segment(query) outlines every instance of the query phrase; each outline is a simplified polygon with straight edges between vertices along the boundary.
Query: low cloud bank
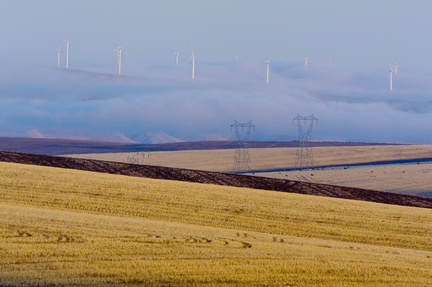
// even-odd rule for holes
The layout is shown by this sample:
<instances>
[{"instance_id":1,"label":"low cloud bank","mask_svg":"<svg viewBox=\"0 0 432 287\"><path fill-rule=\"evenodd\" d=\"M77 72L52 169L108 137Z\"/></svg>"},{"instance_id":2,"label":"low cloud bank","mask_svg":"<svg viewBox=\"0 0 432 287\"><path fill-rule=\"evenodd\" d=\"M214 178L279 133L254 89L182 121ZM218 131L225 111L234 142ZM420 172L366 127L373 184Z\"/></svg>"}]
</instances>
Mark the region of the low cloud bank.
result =
<instances>
[{"instance_id":1,"label":"low cloud bank","mask_svg":"<svg viewBox=\"0 0 432 287\"><path fill-rule=\"evenodd\" d=\"M260 61L235 64L204 65L197 63L195 70L195 81L191 81L191 66L168 65L135 67L134 75L120 76L98 73L42 67L0 68L0 135L83 139L146 143L185 141L234 139L234 133L229 129L235 120L242 122L252 121L256 129L250 136L250 140L298 140L297 126L292 120L298 114L308 116L312 114L319 120L311 139L371 142L432 143L432 83L428 71L406 71L399 69L398 74L393 74L393 92L389 92L389 72L387 68L343 67L321 63L309 64L307 68L300 63L278 62L270 63L270 82L266 85L266 65Z\"/></svg>"}]
</instances>

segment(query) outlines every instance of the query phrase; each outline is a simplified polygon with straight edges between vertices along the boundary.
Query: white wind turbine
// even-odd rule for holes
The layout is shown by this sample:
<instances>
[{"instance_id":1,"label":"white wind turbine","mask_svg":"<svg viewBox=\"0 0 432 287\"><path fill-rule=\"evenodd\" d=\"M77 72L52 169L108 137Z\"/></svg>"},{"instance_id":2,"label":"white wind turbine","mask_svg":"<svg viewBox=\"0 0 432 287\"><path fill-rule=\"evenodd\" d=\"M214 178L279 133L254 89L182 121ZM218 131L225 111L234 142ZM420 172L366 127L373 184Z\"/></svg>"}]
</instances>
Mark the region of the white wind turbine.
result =
<instances>
[{"instance_id":1,"label":"white wind turbine","mask_svg":"<svg viewBox=\"0 0 432 287\"><path fill-rule=\"evenodd\" d=\"M269 82L269 69L270 59L264 63L268 64L267 65L267 85Z\"/></svg>"},{"instance_id":2,"label":"white wind turbine","mask_svg":"<svg viewBox=\"0 0 432 287\"><path fill-rule=\"evenodd\" d=\"M60 59L61 49L60 44L57 49L58 51L58 69L60 66Z\"/></svg>"},{"instance_id":3,"label":"white wind turbine","mask_svg":"<svg viewBox=\"0 0 432 287\"><path fill-rule=\"evenodd\" d=\"M389 77L390 81L390 91L392 91L392 72L396 70L392 69L394 68L392 67L388 64L388 65L390 69L390 73Z\"/></svg>"},{"instance_id":4,"label":"white wind turbine","mask_svg":"<svg viewBox=\"0 0 432 287\"><path fill-rule=\"evenodd\" d=\"M192 59L192 80L194 80L194 60L196 57L194 54L192 45L191 48L192 54L191 58L188 59L183 65L187 63L188 61Z\"/></svg>"},{"instance_id":5,"label":"white wind turbine","mask_svg":"<svg viewBox=\"0 0 432 287\"><path fill-rule=\"evenodd\" d=\"M117 61L119 68L119 75L121 75L121 54L122 46L117 46L117 49L114 51L117 51Z\"/></svg>"},{"instance_id":6,"label":"white wind turbine","mask_svg":"<svg viewBox=\"0 0 432 287\"><path fill-rule=\"evenodd\" d=\"M269 82L269 68L270 60L273 58L274 54L273 54L269 60L263 63L267 64L267 85Z\"/></svg>"},{"instance_id":7,"label":"white wind turbine","mask_svg":"<svg viewBox=\"0 0 432 287\"><path fill-rule=\"evenodd\" d=\"M170 49L175 55L175 63L178 64L178 59L179 53L177 53Z\"/></svg>"},{"instance_id":8,"label":"white wind turbine","mask_svg":"<svg viewBox=\"0 0 432 287\"><path fill-rule=\"evenodd\" d=\"M307 67L307 65L308 57L302 59L305 61L305 67Z\"/></svg>"},{"instance_id":9,"label":"white wind turbine","mask_svg":"<svg viewBox=\"0 0 432 287\"><path fill-rule=\"evenodd\" d=\"M68 69L69 53L69 39L63 41L66 42L67 47L66 52L66 69Z\"/></svg>"},{"instance_id":10,"label":"white wind turbine","mask_svg":"<svg viewBox=\"0 0 432 287\"><path fill-rule=\"evenodd\" d=\"M234 55L234 57L236 61L237 62L239 58L239 57L243 52L243 51L237 55Z\"/></svg>"},{"instance_id":11,"label":"white wind turbine","mask_svg":"<svg viewBox=\"0 0 432 287\"><path fill-rule=\"evenodd\" d=\"M395 69L394 68L395 74L397 74L397 69L398 65L395 59L395 56L394 58L394 66L393 66Z\"/></svg>"},{"instance_id":12,"label":"white wind turbine","mask_svg":"<svg viewBox=\"0 0 432 287\"><path fill-rule=\"evenodd\" d=\"M267 84L268 86L268 81L270 73L270 63L271 57L267 62L263 62L267 64Z\"/></svg>"}]
</instances>

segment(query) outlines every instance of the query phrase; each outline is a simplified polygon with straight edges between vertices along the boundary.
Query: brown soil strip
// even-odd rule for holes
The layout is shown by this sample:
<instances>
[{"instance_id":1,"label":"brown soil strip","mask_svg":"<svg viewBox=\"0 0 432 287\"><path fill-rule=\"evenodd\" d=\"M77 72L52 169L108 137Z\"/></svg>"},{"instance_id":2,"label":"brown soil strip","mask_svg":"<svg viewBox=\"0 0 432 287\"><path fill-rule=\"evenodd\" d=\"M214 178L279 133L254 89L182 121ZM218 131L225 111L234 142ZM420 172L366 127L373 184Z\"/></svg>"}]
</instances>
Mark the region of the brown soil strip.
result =
<instances>
[{"instance_id":1,"label":"brown soil strip","mask_svg":"<svg viewBox=\"0 0 432 287\"><path fill-rule=\"evenodd\" d=\"M170 180L174 180L239 187L279 191L312 195L358 200L389 204L427 208L432 208L432 198L362 189L358 188L342 187L329 185L278 179L214 172L163 167L92 160L60 157L10 152L0 152L0 161L6 162L64 168L131 176Z\"/></svg>"}]
</instances>

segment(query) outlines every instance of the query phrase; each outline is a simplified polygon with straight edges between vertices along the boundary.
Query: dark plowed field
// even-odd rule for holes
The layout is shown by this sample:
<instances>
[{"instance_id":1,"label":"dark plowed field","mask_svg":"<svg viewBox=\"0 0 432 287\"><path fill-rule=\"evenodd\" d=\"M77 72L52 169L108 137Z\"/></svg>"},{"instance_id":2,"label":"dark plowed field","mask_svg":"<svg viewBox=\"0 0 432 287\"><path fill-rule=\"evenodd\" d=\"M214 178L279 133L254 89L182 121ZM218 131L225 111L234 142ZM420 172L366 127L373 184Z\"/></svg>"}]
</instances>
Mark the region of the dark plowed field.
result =
<instances>
[{"instance_id":1,"label":"dark plowed field","mask_svg":"<svg viewBox=\"0 0 432 287\"><path fill-rule=\"evenodd\" d=\"M0 150L7 151L19 152L37 154L56 155L77 154L100 153L138 152L172 151L185 150L231 149L238 147L238 142L234 141L213 141L187 142L160 144L134 144L110 142L79 140L55 139L16 138L0 137ZM247 143L249 148L268 148L291 147L298 147L298 141L275 142L265 141L251 141ZM380 143L357 143L335 142L311 142L311 146L315 147L338 146L358 146L381 145L389 145Z\"/></svg>"},{"instance_id":2,"label":"dark plowed field","mask_svg":"<svg viewBox=\"0 0 432 287\"><path fill-rule=\"evenodd\" d=\"M329 185L267 178L233 174L163 167L140 165L102 161L29 154L10 152L0 152L0 161L7 162L64 168L131 176L159 179L173 180L230 186L273 190L281 192L287 192L350 199L389 204L428 208L432 208L432 198L400 194L355 188L333 186Z\"/></svg>"}]
</instances>

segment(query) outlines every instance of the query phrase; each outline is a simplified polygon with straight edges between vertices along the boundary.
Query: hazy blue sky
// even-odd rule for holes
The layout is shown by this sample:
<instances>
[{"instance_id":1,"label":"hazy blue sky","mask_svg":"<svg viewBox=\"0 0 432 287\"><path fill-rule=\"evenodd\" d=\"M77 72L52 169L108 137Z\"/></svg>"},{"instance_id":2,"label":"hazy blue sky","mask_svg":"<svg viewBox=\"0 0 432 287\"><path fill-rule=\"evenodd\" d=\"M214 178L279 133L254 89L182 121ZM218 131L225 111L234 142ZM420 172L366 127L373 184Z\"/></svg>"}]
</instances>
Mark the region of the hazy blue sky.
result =
<instances>
[{"instance_id":1,"label":"hazy blue sky","mask_svg":"<svg viewBox=\"0 0 432 287\"><path fill-rule=\"evenodd\" d=\"M270 1L230 0L204 1L144 1L138 0L124 1L112 0L70 1L22 0L6 1L2 0L0 15L1 60L8 58L12 61L25 61L53 66L57 64L57 47L60 39L70 38L70 68L94 68L102 66L116 66L116 55L113 43L123 46L124 73L128 73L128 63L154 63L171 61L175 58L169 49L180 52L180 62L190 58L190 43L201 62L212 62L233 61L233 56L244 50L240 60L266 60L273 56L272 60L301 61L300 57L310 56L310 61L330 61L339 65L363 65L378 66L382 60L392 61L394 54L401 67L426 68L432 61L430 50L432 43L432 1L426 0L407 1L393 0L370 0L348 1L344 0L308 1L274 0ZM65 52L65 43L61 45Z\"/></svg>"},{"instance_id":2,"label":"hazy blue sky","mask_svg":"<svg viewBox=\"0 0 432 287\"><path fill-rule=\"evenodd\" d=\"M39 1L0 1L0 136L52 137L151 142L170 140L208 140L233 138L229 128L234 121L245 122L252 121L257 131L251 135L251 140L294 140L298 138L297 128L291 121L298 113L304 116L314 114L320 120L311 138L318 140L384 142L432 143L432 35L432 1L401 1L393 0L371 1L178 1ZM175 66L173 50L180 53L180 64L189 58L192 43L196 57L195 81L191 82L191 63ZM61 66L65 65L66 44L61 40L70 38L70 69L57 69L57 45L62 47ZM123 46L122 77L117 77L115 44ZM398 74L393 74L393 92L389 92L389 70L386 61L393 62L395 56L398 63ZM270 84L266 84L266 66L263 61L270 59ZM306 69L301 57L310 58ZM243 51L237 64L233 56Z\"/></svg>"}]
</instances>

